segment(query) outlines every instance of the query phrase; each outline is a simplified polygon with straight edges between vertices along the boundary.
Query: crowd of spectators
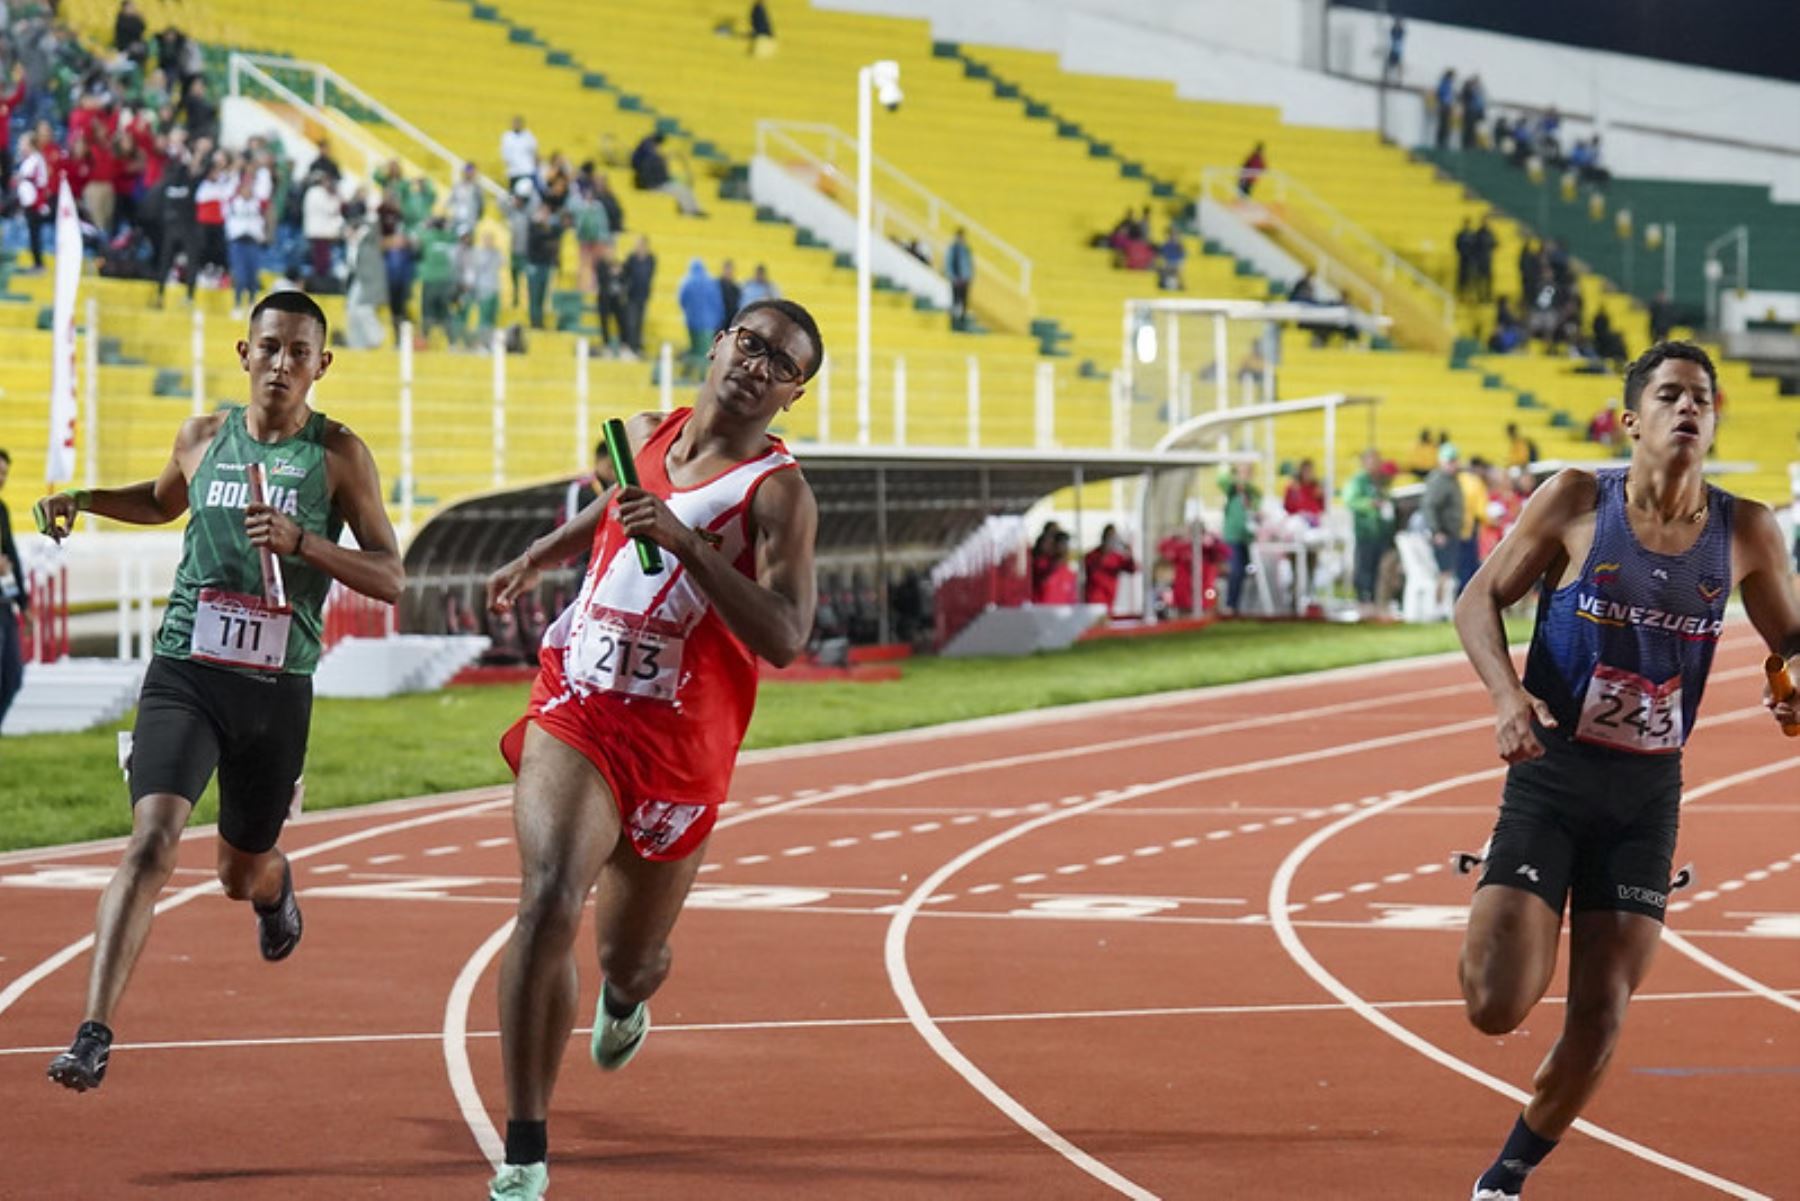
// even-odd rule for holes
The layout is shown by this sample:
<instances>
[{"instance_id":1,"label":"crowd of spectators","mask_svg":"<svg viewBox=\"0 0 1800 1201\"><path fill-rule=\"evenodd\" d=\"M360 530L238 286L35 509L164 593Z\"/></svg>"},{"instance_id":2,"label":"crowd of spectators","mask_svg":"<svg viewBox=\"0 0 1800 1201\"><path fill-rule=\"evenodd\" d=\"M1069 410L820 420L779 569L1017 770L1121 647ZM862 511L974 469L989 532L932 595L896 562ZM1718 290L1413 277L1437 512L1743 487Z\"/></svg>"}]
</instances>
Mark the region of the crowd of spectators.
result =
<instances>
[{"instance_id":1,"label":"crowd of spectators","mask_svg":"<svg viewBox=\"0 0 1800 1201\"><path fill-rule=\"evenodd\" d=\"M550 290L568 237L578 251L577 287L597 311L605 353L640 356L657 261L646 237L638 236L624 254L625 208L594 161L575 165L559 151L544 156L523 115L499 140L508 190L486 196L476 167L467 164L447 190L393 162L356 176L339 165L324 141L312 147L273 136L251 136L238 145L223 145L219 107L209 89L202 46L175 26L152 34L133 0L122 0L115 18L111 54L90 53L47 7L0 9L0 198L14 228L41 270L61 184L68 182L89 248L104 275L155 281L159 305L171 281L193 298L197 288L230 288L237 312L251 304L271 277L318 292L346 295L343 345L372 348L413 320L422 346L439 330L452 347L486 349L498 335L505 283L535 329L547 326ZM634 187L672 194L683 212L703 216L690 188L672 173L661 133L640 142L627 160ZM720 328L744 302L780 294L763 266L740 286L727 263L712 283Z\"/></svg>"}]
</instances>

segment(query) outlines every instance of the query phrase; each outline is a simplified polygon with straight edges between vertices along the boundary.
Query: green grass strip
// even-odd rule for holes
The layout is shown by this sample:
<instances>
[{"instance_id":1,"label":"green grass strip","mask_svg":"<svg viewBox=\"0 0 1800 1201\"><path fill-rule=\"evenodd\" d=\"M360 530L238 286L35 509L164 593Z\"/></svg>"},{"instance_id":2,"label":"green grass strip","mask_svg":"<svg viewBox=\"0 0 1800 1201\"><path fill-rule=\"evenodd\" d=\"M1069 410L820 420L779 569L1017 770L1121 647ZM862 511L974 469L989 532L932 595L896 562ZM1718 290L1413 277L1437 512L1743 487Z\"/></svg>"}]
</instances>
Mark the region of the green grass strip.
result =
<instances>
[{"instance_id":1,"label":"green grass strip","mask_svg":"<svg viewBox=\"0 0 1800 1201\"><path fill-rule=\"evenodd\" d=\"M1446 625L1349 626L1245 621L1152 638L1098 640L1062 652L1009 660L921 658L905 662L899 680L870 683L771 683L763 685L746 747L769 747L925 726L950 721L1103 699L1229 683L1456 649L1455 633ZM529 689L522 684L461 687L382 700L318 700L315 705L306 774L308 809L337 807L505 782L510 777L496 749L498 736L521 712ZM0 745L7 787L0 791L0 850L72 842L127 833L131 817L115 751L117 731L131 728L127 721L84 733L6 738ZM213 821L217 813L216 784L203 799L194 821ZM1523 637L1529 625L1517 621L1513 636Z\"/></svg>"}]
</instances>

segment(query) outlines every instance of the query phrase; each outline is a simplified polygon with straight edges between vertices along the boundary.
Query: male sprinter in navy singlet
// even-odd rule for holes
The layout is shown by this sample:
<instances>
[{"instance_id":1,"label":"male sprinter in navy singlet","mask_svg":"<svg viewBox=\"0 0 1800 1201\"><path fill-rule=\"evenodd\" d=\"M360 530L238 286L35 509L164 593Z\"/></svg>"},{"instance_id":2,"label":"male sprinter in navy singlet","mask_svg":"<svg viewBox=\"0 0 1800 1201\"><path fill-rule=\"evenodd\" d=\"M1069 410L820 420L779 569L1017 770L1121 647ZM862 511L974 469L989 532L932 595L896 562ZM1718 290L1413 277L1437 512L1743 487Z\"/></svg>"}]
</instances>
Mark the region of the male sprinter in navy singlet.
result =
<instances>
[{"instance_id":1,"label":"male sprinter in navy singlet","mask_svg":"<svg viewBox=\"0 0 1800 1201\"><path fill-rule=\"evenodd\" d=\"M1630 997L1645 977L1660 939L1681 804L1681 749L1692 730L1732 588L1739 585L1749 618L1770 649L1800 667L1800 604L1789 581L1781 532L1769 508L1706 484L1701 473L1716 430L1716 373L1706 353L1691 344L1665 341L1650 348L1627 370L1623 427L1633 447L1629 467L1597 471L1563 470L1535 493L1516 526L1472 580L1456 607L1456 625L1466 652L1496 705L1498 751L1510 768L1461 953L1460 978L1469 1020L1493 1036L1516 1030L1544 993L1554 972L1565 900L1571 905L1569 990L1562 1034L1537 1072L1531 1098L1497 1157L1474 1185L1474 1201L1516 1201L1526 1178L1568 1129L1597 1087L1616 1043ZM1543 590L1522 683L1507 651L1500 613L1542 582ZM1800 721L1795 702L1768 702L1779 723Z\"/></svg>"}]
</instances>

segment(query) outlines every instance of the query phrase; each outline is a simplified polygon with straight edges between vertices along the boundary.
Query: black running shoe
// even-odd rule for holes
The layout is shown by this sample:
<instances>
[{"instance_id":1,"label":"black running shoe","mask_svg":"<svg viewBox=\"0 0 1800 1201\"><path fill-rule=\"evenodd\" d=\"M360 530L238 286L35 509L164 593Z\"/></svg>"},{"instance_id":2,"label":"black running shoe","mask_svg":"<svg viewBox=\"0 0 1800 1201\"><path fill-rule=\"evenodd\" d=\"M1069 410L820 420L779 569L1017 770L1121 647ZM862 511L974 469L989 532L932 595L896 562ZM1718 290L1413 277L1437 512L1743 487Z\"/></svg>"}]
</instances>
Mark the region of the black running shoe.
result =
<instances>
[{"instance_id":1,"label":"black running shoe","mask_svg":"<svg viewBox=\"0 0 1800 1201\"><path fill-rule=\"evenodd\" d=\"M50 1079L74 1091L83 1092L99 1087L107 1070L114 1033L104 1023L86 1020L81 1025L69 1050L58 1055L49 1066L47 1074Z\"/></svg>"},{"instance_id":2,"label":"black running shoe","mask_svg":"<svg viewBox=\"0 0 1800 1201\"><path fill-rule=\"evenodd\" d=\"M302 919L292 883L291 865L284 863L284 875L281 895L273 907L265 909L262 905L253 905L257 917L261 955L267 961L276 962L284 959L292 953L299 943L302 933Z\"/></svg>"}]
</instances>

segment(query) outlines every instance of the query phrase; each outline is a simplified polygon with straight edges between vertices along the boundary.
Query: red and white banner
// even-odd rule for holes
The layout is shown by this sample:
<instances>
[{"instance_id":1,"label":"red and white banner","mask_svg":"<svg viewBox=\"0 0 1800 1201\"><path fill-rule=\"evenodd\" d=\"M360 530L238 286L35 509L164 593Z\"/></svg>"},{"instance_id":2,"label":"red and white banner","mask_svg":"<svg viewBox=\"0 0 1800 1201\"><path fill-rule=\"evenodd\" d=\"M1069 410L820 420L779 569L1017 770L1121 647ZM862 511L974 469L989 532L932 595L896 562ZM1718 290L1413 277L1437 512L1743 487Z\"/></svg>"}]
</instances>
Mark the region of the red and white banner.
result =
<instances>
[{"instance_id":1,"label":"red and white banner","mask_svg":"<svg viewBox=\"0 0 1800 1201\"><path fill-rule=\"evenodd\" d=\"M55 285L53 311L53 358L51 384L49 441L46 463L46 481L52 485L74 479L77 427L76 374L76 304L82 269L83 248L80 224L73 195L65 178L59 189L55 230Z\"/></svg>"}]
</instances>

